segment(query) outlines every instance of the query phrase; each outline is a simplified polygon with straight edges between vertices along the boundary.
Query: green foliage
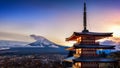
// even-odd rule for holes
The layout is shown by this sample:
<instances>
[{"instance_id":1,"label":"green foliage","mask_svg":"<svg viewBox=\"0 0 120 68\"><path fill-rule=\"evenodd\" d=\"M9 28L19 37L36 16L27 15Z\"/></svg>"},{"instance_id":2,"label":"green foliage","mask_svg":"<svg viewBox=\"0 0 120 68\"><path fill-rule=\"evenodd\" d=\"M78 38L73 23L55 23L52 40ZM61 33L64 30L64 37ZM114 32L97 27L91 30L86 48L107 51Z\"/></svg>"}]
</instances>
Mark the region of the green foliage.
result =
<instances>
[{"instance_id":1,"label":"green foliage","mask_svg":"<svg viewBox=\"0 0 120 68\"><path fill-rule=\"evenodd\" d=\"M107 56L105 57L110 58L112 58L118 60L118 63L115 63L116 64L114 65L114 63L104 63L100 63L100 67L105 68L120 68L120 51L116 52L114 52ZM117 67L115 67L113 66L116 66Z\"/></svg>"}]
</instances>

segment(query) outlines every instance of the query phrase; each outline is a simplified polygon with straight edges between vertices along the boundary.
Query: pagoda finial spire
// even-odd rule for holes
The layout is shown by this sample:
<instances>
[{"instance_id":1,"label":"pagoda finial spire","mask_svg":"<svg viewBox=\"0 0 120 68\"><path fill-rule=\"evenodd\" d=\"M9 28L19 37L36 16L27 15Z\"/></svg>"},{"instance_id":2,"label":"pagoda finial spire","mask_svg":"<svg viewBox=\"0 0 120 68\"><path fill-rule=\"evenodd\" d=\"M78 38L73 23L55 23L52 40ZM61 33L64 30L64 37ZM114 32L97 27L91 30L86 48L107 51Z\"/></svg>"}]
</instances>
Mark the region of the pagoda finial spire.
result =
<instances>
[{"instance_id":1,"label":"pagoda finial spire","mask_svg":"<svg viewBox=\"0 0 120 68\"><path fill-rule=\"evenodd\" d=\"M84 7L83 20L83 26L84 28L82 32L89 32L87 29L87 15L86 8L87 10L86 4L86 0L84 0Z\"/></svg>"}]
</instances>

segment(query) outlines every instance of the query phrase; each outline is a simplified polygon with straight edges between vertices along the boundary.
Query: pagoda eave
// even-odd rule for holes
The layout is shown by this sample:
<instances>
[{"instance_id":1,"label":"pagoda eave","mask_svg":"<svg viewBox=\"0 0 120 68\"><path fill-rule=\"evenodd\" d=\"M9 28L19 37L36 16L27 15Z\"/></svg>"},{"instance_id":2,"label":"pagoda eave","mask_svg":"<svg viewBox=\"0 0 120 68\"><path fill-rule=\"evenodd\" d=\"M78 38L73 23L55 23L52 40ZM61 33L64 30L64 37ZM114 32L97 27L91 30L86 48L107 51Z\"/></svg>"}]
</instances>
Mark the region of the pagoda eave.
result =
<instances>
[{"instance_id":1,"label":"pagoda eave","mask_svg":"<svg viewBox=\"0 0 120 68\"><path fill-rule=\"evenodd\" d=\"M79 58L77 59L73 59L74 62L92 62L105 63L110 63L117 62L117 60L109 58Z\"/></svg>"},{"instance_id":2,"label":"pagoda eave","mask_svg":"<svg viewBox=\"0 0 120 68\"><path fill-rule=\"evenodd\" d=\"M76 45L73 47L78 48L90 48L103 49L116 49L114 47L116 46L106 45Z\"/></svg>"},{"instance_id":3,"label":"pagoda eave","mask_svg":"<svg viewBox=\"0 0 120 68\"><path fill-rule=\"evenodd\" d=\"M67 38L66 37L66 41L73 41L77 39L78 37L85 36L91 36L96 37L96 41L98 39L100 39L104 37L112 37L113 35L112 34L114 33L104 33L92 32L75 32L72 34L73 35Z\"/></svg>"},{"instance_id":4,"label":"pagoda eave","mask_svg":"<svg viewBox=\"0 0 120 68\"><path fill-rule=\"evenodd\" d=\"M71 48L66 48L66 50L73 51L76 49L73 47L69 47Z\"/></svg>"},{"instance_id":5,"label":"pagoda eave","mask_svg":"<svg viewBox=\"0 0 120 68\"><path fill-rule=\"evenodd\" d=\"M79 37L77 36L73 33L73 35L67 38L66 37L66 41L74 41Z\"/></svg>"},{"instance_id":6,"label":"pagoda eave","mask_svg":"<svg viewBox=\"0 0 120 68\"><path fill-rule=\"evenodd\" d=\"M74 32L74 33L76 36L85 35L98 36L112 36L113 33L112 32L110 33L104 33L92 32Z\"/></svg>"}]
</instances>

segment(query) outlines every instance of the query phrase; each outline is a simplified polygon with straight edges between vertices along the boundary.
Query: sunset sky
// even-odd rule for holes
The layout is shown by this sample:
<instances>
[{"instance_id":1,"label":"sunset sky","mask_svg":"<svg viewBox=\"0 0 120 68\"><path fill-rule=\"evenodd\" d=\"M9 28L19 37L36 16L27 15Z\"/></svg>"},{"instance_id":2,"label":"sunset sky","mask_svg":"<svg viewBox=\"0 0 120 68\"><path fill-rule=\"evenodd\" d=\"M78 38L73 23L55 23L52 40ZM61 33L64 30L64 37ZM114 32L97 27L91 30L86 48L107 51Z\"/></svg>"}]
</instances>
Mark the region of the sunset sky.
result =
<instances>
[{"instance_id":1,"label":"sunset sky","mask_svg":"<svg viewBox=\"0 0 120 68\"><path fill-rule=\"evenodd\" d=\"M25 41L30 42L34 41L33 39L28 36L32 34L33 34L46 37L48 39L58 44L65 45L69 45L68 42L65 42L65 38L66 38L72 35L73 32L75 31L79 32L82 31L83 26L82 28L83 19L82 21L83 11L83 0L0 0L0 40L8 40ZM120 36L120 0L87 0L87 4L88 26L89 31L98 32L114 32L114 35Z\"/></svg>"}]
</instances>

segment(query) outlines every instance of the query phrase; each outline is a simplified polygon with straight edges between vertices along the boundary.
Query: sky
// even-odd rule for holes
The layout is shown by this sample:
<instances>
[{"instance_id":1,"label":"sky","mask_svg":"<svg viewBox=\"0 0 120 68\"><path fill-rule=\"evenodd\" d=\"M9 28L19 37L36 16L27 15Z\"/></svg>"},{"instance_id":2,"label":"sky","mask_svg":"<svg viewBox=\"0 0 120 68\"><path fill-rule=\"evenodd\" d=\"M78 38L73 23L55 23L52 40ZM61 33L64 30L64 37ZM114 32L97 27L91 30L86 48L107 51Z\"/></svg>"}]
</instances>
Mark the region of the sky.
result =
<instances>
[{"instance_id":1,"label":"sky","mask_svg":"<svg viewBox=\"0 0 120 68\"><path fill-rule=\"evenodd\" d=\"M83 28L82 24L83 22L83 0L0 0L0 40L11 40L22 41L31 42L35 40L29 37L31 36L29 35L33 34L37 35L42 36L58 44L65 45L70 45L70 42L66 42L65 39L66 38L71 36L75 31L77 32L81 32ZM89 31L96 32L114 32L115 37L120 35L120 0L87 0L87 23Z\"/></svg>"}]
</instances>

